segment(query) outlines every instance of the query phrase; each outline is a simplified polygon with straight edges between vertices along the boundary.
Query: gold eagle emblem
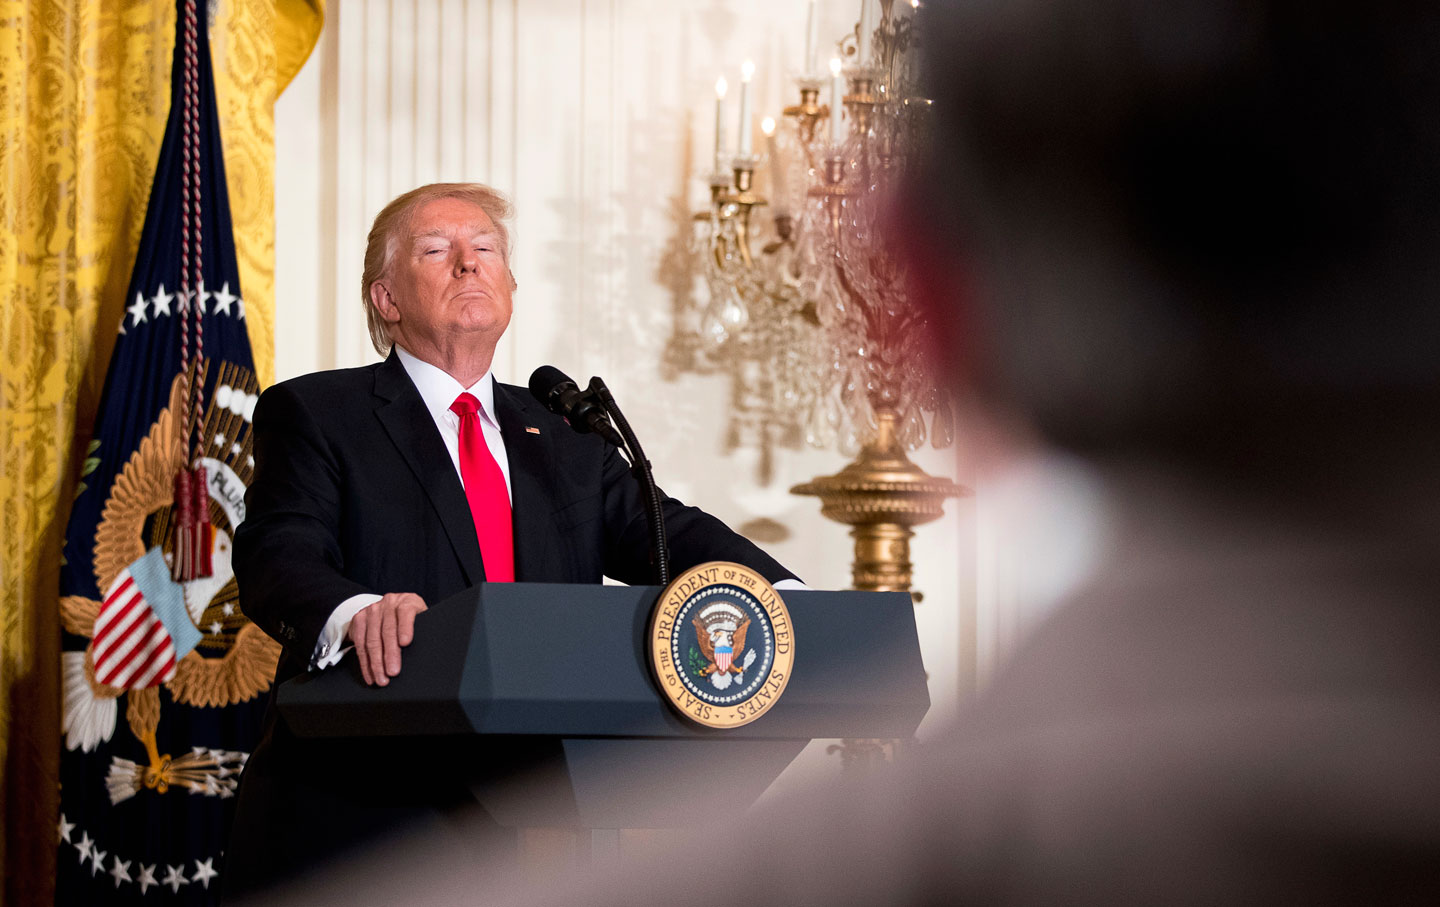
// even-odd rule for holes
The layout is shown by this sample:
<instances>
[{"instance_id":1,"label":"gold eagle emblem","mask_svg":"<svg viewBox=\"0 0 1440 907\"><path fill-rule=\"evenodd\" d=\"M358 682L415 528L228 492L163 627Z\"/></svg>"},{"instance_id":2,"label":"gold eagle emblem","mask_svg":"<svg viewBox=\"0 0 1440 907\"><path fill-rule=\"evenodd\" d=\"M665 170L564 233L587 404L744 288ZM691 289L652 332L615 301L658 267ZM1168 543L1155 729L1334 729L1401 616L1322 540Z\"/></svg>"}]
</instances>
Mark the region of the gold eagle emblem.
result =
<instances>
[{"instance_id":1,"label":"gold eagle emblem","mask_svg":"<svg viewBox=\"0 0 1440 907\"><path fill-rule=\"evenodd\" d=\"M199 646L177 661L175 676L165 685L175 702L194 707L224 707L253 699L270 687L281 647L238 611L238 590L230 566L229 546L235 527L224 506L211 499L209 517L216 526L214 541L215 576L184 583L184 595L191 618L206 634ZM104 590L152 545L161 544L168 555L174 475L186 459L178 417L183 391L182 375L175 378L167 405L116 478L95 534L94 569L97 587ZM174 784L196 793L230 797L244 754L202 749L175 757L159 753L155 734L163 713L158 687L124 690L97 682L93 654L94 625L102 602L78 596L65 596L59 601L61 621L67 631L93 640L84 652L83 681L96 701L125 697L127 726L145 747L149 763L145 767L117 757L108 781L112 802L118 802L146 787L163 794ZM253 471L249 433L241 428L248 418L223 401L210 400L204 419L206 452L224 463L245 486ZM216 385L231 388L231 393L252 397L259 388L251 371L227 363L222 368ZM66 692L67 703L84 692L79 689Z\"/></svg>"},{"instance_id":2,"label":"gold eagle emblem","mask_svg":"<svg viewBox=\"0 0 1440 907\"><path fill-rule=\"evenodd\" d=\"M733 631L718 629L712 632L707 630L705 625L698 617L692 619L701 653L708 661L708 665L700 672L702 676L708 676L717 671L727 671L737 674L743 674L743 668L735 662L745 650L745 639L751 622L749 618L744 619ZM728 643L732 651L732 658L724 659L725 665L721 665L715 651L717 643Z\"/></svg>"}]
</instances>

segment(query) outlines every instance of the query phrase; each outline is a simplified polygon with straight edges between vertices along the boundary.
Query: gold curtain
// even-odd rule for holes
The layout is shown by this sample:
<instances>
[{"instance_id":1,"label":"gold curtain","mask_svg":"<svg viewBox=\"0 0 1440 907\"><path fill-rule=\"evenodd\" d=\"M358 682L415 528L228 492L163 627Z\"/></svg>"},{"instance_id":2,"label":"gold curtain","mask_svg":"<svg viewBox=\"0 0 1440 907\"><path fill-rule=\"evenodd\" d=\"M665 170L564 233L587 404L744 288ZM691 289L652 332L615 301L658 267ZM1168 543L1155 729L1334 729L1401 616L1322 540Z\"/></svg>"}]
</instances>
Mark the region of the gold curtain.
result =
<instances>
[{"instance_id":1,"label":"gold curtain","mask_svg":"<svg viewBox=\"0 0 1440 907\"><path fill-rule=\"evenodd\" d=\"M58 581L64 527L120 318L168 110L175 0L0 0L0 773L4 782L4 823L0 846L5 882L0 904L45 904L53 900L60 739ZM323 20L323 0L219 0L212 25L212 51L238 262L255 364L262 384L273 378L274 254L274 100L299 70L317 40Z\"/></svg>"}]
</instances>

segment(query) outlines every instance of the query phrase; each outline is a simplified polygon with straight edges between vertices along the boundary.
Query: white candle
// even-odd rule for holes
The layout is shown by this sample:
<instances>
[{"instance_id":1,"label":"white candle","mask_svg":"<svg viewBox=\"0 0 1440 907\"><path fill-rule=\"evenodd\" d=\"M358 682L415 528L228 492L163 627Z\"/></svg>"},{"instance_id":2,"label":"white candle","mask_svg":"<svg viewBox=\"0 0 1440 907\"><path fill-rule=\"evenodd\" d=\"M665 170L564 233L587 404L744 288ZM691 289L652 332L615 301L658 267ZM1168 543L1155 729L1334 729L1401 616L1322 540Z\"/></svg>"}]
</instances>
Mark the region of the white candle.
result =
<instances>
[{"instance_id":1,"label":"white candle","mask_svg":"<svg viewBox=\"0 0 1440 907\"><path fill-rule=\"evenodd\" d=\"M770 166L773 199L772 207L777 217L788 214L788 194L783 163L780 157L775 135L776 124L774 118L766 117L762 122L762 131L766 137Z\"/></svg>"},{"instance_id":2,"label":"white candle","mask_svg":"<svg viewBox=\"0 0 1440 907\"><path fill-rule=\"evenodd\" d=\"M830 60L830 69L832 74L829 110L830 124L830 135L831 143L837 146L841 144L843 140L841 115L844 95L843 80L841 73L842 65L841 60L837 57Z\"/></svg>"},{"instance_id":3,"label":"white candle","mask_svg":"<svg viewBox=\"0 0 1440 907\"><path fill-rule=\"evenodd\" d=\"M746 60L742 66L742 76L740 100L739 146L738 153L742 155L752 155L752 132L750 98L750 84L756 67L752 61Z\"/></svg>"},{"instance_id":4,"label":"white candle","mask_svg":"<svg viewBox=\"0 0 1440 907\"><path fill-rule=\"evenodd\" d=\"M859 27L857 63L862 66L869 65L871 35L875 28L873 20L873 0L861 0L861 9Z\"/></svg>"},{"instance_id":5,"label":"white candle","mask_svg":"<svg viewBox=\"0 0 1440 907\"><path fill-rule=\"evenodd\" d=\"M717 80L715 87L716 95L715 140L714 158L716 172L723 172L726 168L724 157L723 109L725 95L727 91L727 82L722 74Z\"/></svg>"},{"instance_id":6,"label":"white candle","mask_svg":"<svg viewBox=\"0 0 1440 907\"><path fill-rule=\"evenodd\" d=\"M805 53L803 74L807 76L813 76L817 71L818 21L816 7L816 0L810 0L808 7L806 47Z\"/></svg>"},{"instance_id":7,"label":"white candle","mask_svg":"<svg viewBox=\"0 0 1440 907\"><path fill-rule=\"evenodd\" d=\"M911 46L911 52L907 56L905 79L914 90L921 80L922 64L921 49L918 44ZM918 10L920 6L920 0L910 0L912 9L910 26L913 34L917 33L918 19Z\"/></svg>"}]
</instances>

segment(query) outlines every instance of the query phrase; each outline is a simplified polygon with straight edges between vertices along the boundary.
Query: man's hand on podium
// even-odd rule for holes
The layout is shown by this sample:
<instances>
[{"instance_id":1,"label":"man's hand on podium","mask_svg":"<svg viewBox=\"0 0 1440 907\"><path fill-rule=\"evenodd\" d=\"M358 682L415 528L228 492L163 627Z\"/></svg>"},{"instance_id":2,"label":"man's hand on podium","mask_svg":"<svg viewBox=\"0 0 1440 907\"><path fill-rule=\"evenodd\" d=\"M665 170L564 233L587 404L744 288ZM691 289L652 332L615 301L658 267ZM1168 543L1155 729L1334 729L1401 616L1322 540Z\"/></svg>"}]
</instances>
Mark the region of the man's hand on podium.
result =
<instances>
[{"instance_id":1,"label":"man's hand on podium","mask_svg":"<svg viewBox=\"0 0 1440 907\"><path fill-rule=\"evenodd\" d=\"M364 681L368 685L387 685L390 677L397 676L401 668L401 650L413 640L415 615L427 609L427 605L419 595L412 593L390 593L355 614L350 623L349 636L354 645Z\"/></svg>"}]
</instances>

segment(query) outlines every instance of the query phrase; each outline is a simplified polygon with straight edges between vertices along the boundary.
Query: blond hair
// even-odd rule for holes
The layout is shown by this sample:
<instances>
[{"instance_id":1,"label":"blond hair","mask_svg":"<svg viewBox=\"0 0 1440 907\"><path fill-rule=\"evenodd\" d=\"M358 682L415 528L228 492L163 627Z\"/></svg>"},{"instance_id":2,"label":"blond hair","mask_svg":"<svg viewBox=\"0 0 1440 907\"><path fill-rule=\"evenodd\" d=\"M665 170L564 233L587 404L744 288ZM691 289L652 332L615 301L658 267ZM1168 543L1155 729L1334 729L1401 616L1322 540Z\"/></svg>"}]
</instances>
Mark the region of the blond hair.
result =
<instances>
[{"instance_id":1,"label":"blond hair","mask_svg":"<svg viewBox=\"0 0 1440 907\"><path fill-rule=\"evenodd\" d=\"M435 183L416 188L395 198L377 214L368 237L362 277L362 300L365 307L368 328L373 345L382 357L389 354L392 344L388 325L375 308L371 300L371 286L387 274L392 263L398 242L409 227L414 212L427 203L444 198L457 198L471 203L482 209L492 221L499 235L502 255L507 266L509 259L509 234L505 221L512 215L512 205L506 196L491 187L476 183Z\"/></svg>"}]
</instances>

